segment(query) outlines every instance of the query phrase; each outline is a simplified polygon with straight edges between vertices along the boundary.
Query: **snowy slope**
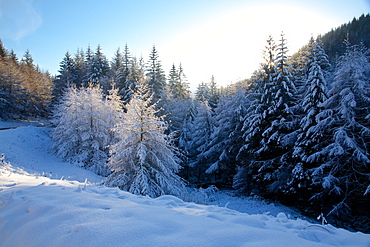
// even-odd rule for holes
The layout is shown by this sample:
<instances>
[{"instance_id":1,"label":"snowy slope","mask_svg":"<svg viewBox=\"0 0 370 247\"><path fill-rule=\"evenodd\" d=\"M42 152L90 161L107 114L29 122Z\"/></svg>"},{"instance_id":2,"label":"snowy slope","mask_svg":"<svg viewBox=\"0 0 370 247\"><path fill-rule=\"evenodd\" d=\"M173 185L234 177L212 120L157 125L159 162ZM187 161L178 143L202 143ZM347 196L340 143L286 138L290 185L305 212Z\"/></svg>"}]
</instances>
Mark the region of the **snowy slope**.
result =
<instances>
[{"instance_id":1,"label":"snowy slope","mask_svg":"<svg viewBox=\"0 0 370 247\"><path fill-rule=\"evenodd\" d=\"M276 216L263 214L246 214L223 207L199 205L185 202L173 196L164 196L154 199L148 197L136 196L120 190L92 184L99 182L102 178L72 164L64 163L49 153L51 142L47 135L48 128L30 126L0 131L0 153L5 153L6 164L0 165L0 246L146 246L300 246L353 246L370 247L370 235L361 233L353 233L327 225L323 226L309 223L300 219L290 220L283 212ZM90 182L84 182L86 177Z\"/></svg>"}]
</instances>

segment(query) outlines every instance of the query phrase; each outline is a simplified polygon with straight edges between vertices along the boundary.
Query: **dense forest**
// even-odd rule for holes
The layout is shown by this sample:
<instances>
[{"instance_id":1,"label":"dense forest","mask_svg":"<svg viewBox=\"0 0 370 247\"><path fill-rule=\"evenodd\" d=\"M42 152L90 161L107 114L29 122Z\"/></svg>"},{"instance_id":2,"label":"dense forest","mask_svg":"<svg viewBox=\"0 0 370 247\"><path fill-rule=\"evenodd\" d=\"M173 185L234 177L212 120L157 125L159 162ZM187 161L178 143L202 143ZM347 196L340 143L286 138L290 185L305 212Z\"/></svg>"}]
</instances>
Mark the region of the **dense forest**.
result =
<instances>
[{"instance_id":1,"label":"dense forest","mask_svg":"<svg viewBox=\"0 0 370 247\"><path fill-rule=\"evenodd\" d=\"M370 37L370 15L362 16L317 38L312 37L298 52L289 57L284 34L276 39L268 36L264 52L264 63L247 79L224 88L218 86L214 77L210 76L210 82L199 84L192 98L185 70L182 65L173 65L167 76L164 72L155 45L150 52L148 60L131 56L128 46L122 51L118 48L111 61L105 56L100 45L94 50L89 47L85 51L78 49L75 54L66 53L60 64L59 73L54 79L35 65L28 50L20 61L0 43L0 118L50 117L54 126L52 136L55 142L55 154L66 160L75 163L106 177L104 183L108 186L116 186L133 193L154 196L169 194L186 197L185 185L196 187L206 187L214 185L220 188L232 188L244 195L258 195L298 208L311 218L322 214L330 223L356 230L370 231L364 223L369 221L370 185L370 67L369 59Z\"/></svg>"}]
</instances>

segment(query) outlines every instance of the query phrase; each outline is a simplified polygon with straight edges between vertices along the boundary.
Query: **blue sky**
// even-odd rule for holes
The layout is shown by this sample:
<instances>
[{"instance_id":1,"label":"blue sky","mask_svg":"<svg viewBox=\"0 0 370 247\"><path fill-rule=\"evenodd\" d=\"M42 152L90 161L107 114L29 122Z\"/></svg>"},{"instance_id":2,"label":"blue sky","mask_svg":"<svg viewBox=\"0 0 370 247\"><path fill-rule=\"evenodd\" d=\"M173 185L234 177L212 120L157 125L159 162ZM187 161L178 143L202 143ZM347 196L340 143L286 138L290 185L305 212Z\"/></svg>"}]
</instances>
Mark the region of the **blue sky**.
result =
<instances>
[{"instance_id":1,"label":"blue sky","mask_svg":"<svg viewBox=\"0 0 370 247\"><path fill-rule=\"evenodd\" d=\"M266 38L271 34L277 40L282 31L286 34L289 50L293 53L308 41L311 35L322 34L365 13L370 13L370 0L287 0L283 1L275 0L181 0L39 0L0 0L0 37L7 48L12 49L21 57L28 48L35 61L41 68L48 69L52 74L56 74L61 60L67 51L74 53L79 47L85 50L89 44L94 50L99 43L109 60L117 48L123 49L126 43L134 56L143 56L146 61L154 44L167 75L171 65L181 63L192 87L202 82L208 82L213 74L219 85L226 85L237 80L249 77L262 61L261 57Z\"/></svg>"}]
</instances>

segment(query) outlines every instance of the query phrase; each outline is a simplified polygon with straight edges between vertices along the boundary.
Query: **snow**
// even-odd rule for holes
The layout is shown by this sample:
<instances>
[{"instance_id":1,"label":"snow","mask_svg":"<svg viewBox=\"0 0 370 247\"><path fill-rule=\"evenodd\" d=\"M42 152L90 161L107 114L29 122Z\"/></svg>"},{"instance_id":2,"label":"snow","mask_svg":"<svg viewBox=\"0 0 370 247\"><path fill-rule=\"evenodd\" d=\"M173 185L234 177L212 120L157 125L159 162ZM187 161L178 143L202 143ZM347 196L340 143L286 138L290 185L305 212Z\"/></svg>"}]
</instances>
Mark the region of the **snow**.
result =
<instances>
[{"instance_id":1,"label":"snow","mask_svg":"<svg viewBox=\"0 0 370 247\"><path fill-rule=\"evenodd\" d=\"M302 247L311 246L370 246L370 235L358 232L354 233L328 225L313 224L303 219L290 217L288 213L278 212L280 208L257 199L237 198L217 192L213 205L202 205L183 201L173 196L163 196L153 199L146 196L137 196L124 191L99 185L102 178L73 164L63 162L50 153L51 141L48 135L48 127L22 126L17 129L0 130L0 153L5 153L5 163L0 165L0 246L163 246L298 246ZM6 125L0 122L0 128Z\"/></svg>"}]
</instances>

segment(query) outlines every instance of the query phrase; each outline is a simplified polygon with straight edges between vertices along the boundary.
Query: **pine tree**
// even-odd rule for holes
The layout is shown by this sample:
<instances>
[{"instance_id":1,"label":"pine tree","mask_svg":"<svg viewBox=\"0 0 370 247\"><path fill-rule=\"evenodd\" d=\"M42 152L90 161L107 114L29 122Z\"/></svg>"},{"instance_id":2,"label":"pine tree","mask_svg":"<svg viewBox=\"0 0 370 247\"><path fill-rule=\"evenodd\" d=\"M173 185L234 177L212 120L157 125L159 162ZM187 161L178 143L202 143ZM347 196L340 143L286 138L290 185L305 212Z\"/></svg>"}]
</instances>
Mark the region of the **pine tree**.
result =
<instances>
[{"instance_id":1,"label":"pine tree","mask_svg":"<svg viewBox=\"0 0 370 247\"><path fill-rule=\"evenodd\" d=\"M98 45L96 49L95 53L91 60L91 63L88 69L88 74L89 82L95 84L100 84L105 91L109 89L110 83L108 80L109 71L110 71L109 63L107 59L103 53L100 45Z\"/></svg>"},{"instance_id":2,"label":"pine tree","mask_svg":"<svg viewBox=\"0 0 370 247\"><path fill-rule=\"evenodd\" d=\"M117 129L119 141L115 144L111 146L112 155L109 162L109 166L112 172L105 181L106 186L117 187L135 194L146 195L153 197L168 194L184 197L186 193L185 182L176 174L180 168L179 161L176 155L176 149L172 144L171 137L165 134L166 124L161 117L156 116L156 105L152 103L152 92L141 82L138 86L137 92L133 96L129 104L127 104L127 110L122 123Z\"/></svg>"},{"instance_id":3,"label":"pine tree","mask_svg":"<svg viewBox=\"0 0 370 247\"><path fill-rule=\"evenodd\" d=\"M323 104L327 99L327 85L320 64L327 68L327 60L324 59L326 56L320 48L319 50L320 44L311 39L309 47L310 48L307 66L308 75L305 84L305 88L306 88L302 102L302 107L303 113L298 133L298 137L294 148L293 157L297 158L297 163L292 172L292 179L289 183L290 187L290 192L297 193L300 189L308 190L312 189L310 181L311 176L310 172L312 168L317 166L318 161L312 164L313 163L308 162L308 157L319 150L329 138L328 133L329 129L328 122L321 118L324 110Z\"/></svg>"},{"instance_id":4,"label":"pine tree","mask_svg":"<svg viewBox=\"0 0 370 247\"><path fill-rule=\"evenodd\" d=\"M197 183L205 183L208 179L205 172L208 168L205 164L207 163L206 158L201 154L206 151L207 146L210 140L210 136L212 132L214 125L214 121L211 110L207 102L200 102L196 109L196 114L193 123L193 131L192 136L191 151L189 154L189 170L190 176L192 180Z\"/></svg>"},{"instance_id":5,"label":"pine tree","mask_svg":"<svg viewBox=\"0 0 370 247\"><path fill-rule=\"evenodd\" d=\"M212 110L214 110L217 106L218 103L220 99L219 89L217 88L217 84L216 84L214 76L212 74L211 80L209 84L209 95L208 102Z\"/></svg>"},{"instance_id":6,"label":"pine tree","mask_svg":"<svg viewBox=\"0 0 370 247\"><path fill-rule=\"evenodd\" d=\"M148 88L153 95L153 103L158 101L159 100L163 100L165 99L165 95L166 81L165 77L159 57L155 46L153 46L147 65L147 72L146 76L148 77L148 81L147 82ZM158 106L163 105L160 102Z\"/></svg>"},{"instance_id":7,"label":"pine tree","mask_svg":"<svg viewBox=\"0 0 370 247\"><path fill-rule=\"evenodd\" d=\"M370 162L369 147L370 127L368 119L370 111L370 86L368 77L370 70L370 66L368 58L368 50L360 45L347 46L347 50L345 54L341 56L338 62L333 83L329 92L329 97L323 104L326 108L324 120L331 123L332 137L329 141L328 145L317 152L308 157L308 160L314 162L322 161L319 166L313 169L313 182L322 186L322 191L316 195L316 199L324 199L329 196L332 197L331 204L333 207L329 214L343 214L347 212L348 208L352 208L356 206L357 199L362 197L367 190L370 173L369 167Z\"/></svg>"},{"instance_id":8,"label":"pine tree","mask_svg":"<svg viewBox=\"0 0 370 247\"><path fill-rule=\"evenodd\" d=\"M189 85L187 81L186 76L183 69L182 64L180 63L178 71L178 75L180 87L181 87L180 92L179 98L184 99L188 99L190 98L190 94Z\"/></svg>"},{"instance_id":9,"label":"pine tree","mask_svg":"<svg viewBox=\"0 0 370 247\"><path fill-rule=\"evenodd\" d=\"M123 86L123 85L125 78L122 78L123 62L123 56L119 48L118 47L111 62L111 64L110 77L112 82L119 90L124 87Z\"/></svg>"},{"instance_id":10,"label":"pine tree","mask_svg":"<svg viewBox=\"0 0 370 247\"><path fill-rule=\"evenodd\" d=\"M269 127L270 121L270 116L267 109L274 104L269 89L271 87L272 77L275 72L276 46L273 39L270 35L266 41L267 44L264 51L264 57L265 63L261 65L261 68L254 73L249 83L250 85L247 96L250 102L246 110L246 113L243 120L244 121L242 130L245 143L240 149L237 158L240 165L237 170L237 173L234 179L234 187L243 190L252 190L251 181L261 181L262 174L256 173L255 169L259 169L261 162L259 162L260 157L256 155L261 146L262 138L262 133Z\"/></svg>"},{"instance_id":11,"label":"pine tree","mask_svg":"<svg viewBox=\"0 0 370 247\"><path fill-rule=\"evenodd\" d=\"M194 127L194 121L196 114L196 107L194 103L191 99L190 104L190 105L184 113L186 113L186 114L182 122L178 139L178 146L181 151L182 151L184 158L182 162L182 166L185 168L182 171L183 176L187 180L189 180L189 164L192 162L191 157L194 157L194 150L192 146Z\"/></svg>"},{"instance_id":12,"label":"pine tree","mask_svg":"<svg viewBox=\"0 0 370 247\"><path fill-rule=\"evenodd\" d=\"M213 128L207 148L201 155L204 158L206 158L208 166L206 173L215 175L213 182L232 185L232 179L236 172L236 167L237 163L236 158L239 151L244 143L244 139L242 137L243 117L245 114L249 103L244 90L239 85L235 94L224 97L221 99L215 111L215 127Z\"/></svg>"},{"instance_id":13,"label":"pine tree","mask_svg":"<svg viewBox=\"0 0 370 247\"><path fill-rule=\"evenodd\" d=\"M87 70L85 60L85 55L83 50L81 49L77 49L77 50L74 57L75 69L76 76L75 83L76 87L79 88L83 86L84 84L84 77L87 72Z\"/></svg>"},{"instance_id":14,"label":"pine tree","mask_svg":"<svg viewBox=\"0 0 370 247\"><path fill-rule=\"evenodd\" d=\"M75 82L77 78L76 73L76 66L74 60L69 52L67 51L65 55L65 56L60 64L59 74L54 81L52 96L53 96L53 100L52 103L55 104L60 98L67 89L69 87L76 84L75 83Z\"/></svg>"},{"instance_id":15,"label":"pine tree","mask_svg":"<svg viewBox=\"0 0 370 247\"><path fill-rule=\"evenodd\" d=\"M179 98L181 89L180 87L179 74L174 64L173 64L169 73L168 82L168 88L170 96L170 98Z\"/></svg>"},{"instance_id":16,"label":"pine tree","mask_svg":"<svg viewBox=\"0 0 370 247\"><path fill-rule=\"evenodd\" d=\"M172 99L180 99L182 100L189 99L190 95L189 87L186 81L186 77L183 71L181 64L180 65L178 71L176 68L174 64L173 64L169 74L168 81L168 89L170 96L168 96Z\"/></svg>"},{"instance_id":17,"label":"pine tree","mask_svg":"<svg viewBox=\"0 0 370 247\"><path fill-rule=\"evenodd\" d=\"M268 73L268 80L264 86L264 91L261 95L260 102L252 103L252 108L256 109L258 113L249 115L246 119L244 130L249 127L246 124L251 124L253 129L244 133L246 141L246 145L242 147L239 158L244 159L252 154L252 158L245 168L238 171L244 174L247 169L252 181L261 186L261 189L268 193L274 193L284 190L284 185L287 181L287 175L291 167L290 153L295 141L297 124L297 119L295 115L297 100L295 97L296 89L290 71L291 67L287 62L287 52L286 41L282 33L280 43L277 47L277 52L272 75Z\"/></svg>"},{"instance_id":18,"label":"pine tree","mask_svg":"<svg viewBox=\"0 0 370 247\"><path fill-rule=\"evenodd\" d=\"M195 99L199 102L204 102L208 101L209 97L209 88L207 84L202 82L202 83L199 84L195 93Z\"/></svg>"},{"instance_id":19,"label":"pine tree","mask_svg":"<svg viewBox=\"0 0 370 247\"><path fill-rule=\"evenodd\" d=\"M16 116L27 115L27 107L30 103L30 99L28 94L22 86L23 77L22 73L20 69L19 63L13 50L9 53L5 47L1 42L0 46L1 52L3 57L0 58L0 118L3 119L11 118Z\"/></svg>"}]
</instances>

